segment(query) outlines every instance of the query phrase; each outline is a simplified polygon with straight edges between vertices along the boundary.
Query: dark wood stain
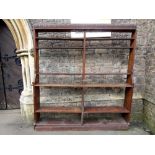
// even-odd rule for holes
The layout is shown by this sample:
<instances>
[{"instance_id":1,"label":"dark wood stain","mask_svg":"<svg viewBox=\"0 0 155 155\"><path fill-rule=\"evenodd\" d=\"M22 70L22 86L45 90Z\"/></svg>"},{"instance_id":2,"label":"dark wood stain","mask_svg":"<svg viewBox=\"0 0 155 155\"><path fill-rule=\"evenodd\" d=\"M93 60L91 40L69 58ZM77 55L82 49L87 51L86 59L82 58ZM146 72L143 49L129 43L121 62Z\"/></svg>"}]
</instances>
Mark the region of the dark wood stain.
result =
<instances>
[{"instance_id":1,"label":"dark wood stain","mask_svg":"<svg viewBox=\"0 0 155 155\"><path fill-rule=\"evenodd\" d=\"M77 24L69 24L67 25L44 25L34 28L34 35L35 55L34 53L35 61L35 82L33 83L34 95L34 114L35 122L34 126L37 131L47 130L104 130L124 130L128 129L130 118L132 101L133 89L133 83L132 79L133 73L134 58L136 45L136 25L114 25L92 24L81 25ZM86 43L87 40L85 32L89 32L120 32L120 33L124 32L131 33L131 38L89 38L89 40L130 40L130 47L102 47L98 46L97 48L118 49L129 49L128 70L125 74L127 75L127 79L126 83L116 83L112 84L98 83L97 84L91 83L85 83L85 76L89 74L85 72L86 54L86 50L89 48ZM39 47L38 40L55 40L72 40L83 41L83 47L72 47L72 49L78 48L82 49L82 73L72 73L68 74L62 73L52 73L54 74L46 73L39 73L39 58L38 49L52 49L52 47ZM40 87L59 88L77 88L81 89L81 107L40 107ZM125 99L123 107L116 106L96 107L86 107L84 103L85 103L85 88L125 88ZM39 78L40 74L51 75L81 75L82 77L81 83L77 83L73 84L69 83L65 84L45 83L40 83ZM73 121L69 122L63 120L61 121L47 121L49 120L44 121L40 120L40 113L77 113L81 114L81 119L79 122ZM80 31L84 32L84 36L82 39L76 38L62 38L38 37L38 33L43 32L70 32L73 31ZM105 113L122 114L122 118L113 120L108 121L102 120L94 121L86 121L84 117L87 113L91 113L95 114L100 113ZM105 75L121 75L125 73L105 73ZM57 47L56 49L65 49ZM99 73L95 75L101 75ZM71 47L66 48L70 49Z\"/></svg>"}]
</instances>

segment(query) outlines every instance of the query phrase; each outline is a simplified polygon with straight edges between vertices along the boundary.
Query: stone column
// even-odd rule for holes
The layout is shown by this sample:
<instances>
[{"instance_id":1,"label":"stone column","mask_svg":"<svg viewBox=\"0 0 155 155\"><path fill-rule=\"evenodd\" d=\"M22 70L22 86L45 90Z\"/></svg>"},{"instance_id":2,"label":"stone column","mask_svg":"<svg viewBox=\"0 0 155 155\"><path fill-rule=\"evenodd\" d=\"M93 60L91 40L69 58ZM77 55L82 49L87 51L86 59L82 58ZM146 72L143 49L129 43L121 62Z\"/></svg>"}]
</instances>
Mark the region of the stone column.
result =
<instances>
[{"instance_id":1,"label":"stone column","mask_svg":"<svg viewBox=\"0 0 155 155\"><path fill-rule=\"evenodd\" d=\"M28 123L32 123L33 121L33 105L32 88L31 83L30 70L29 59L28 55L29 57L28 50L26 49L21 49L16 51L18 57L20 57L21 61L22 69L23 85L23 91L20 97L20 103L21 113L24 119Z\"/></svg>"}]
</instances>

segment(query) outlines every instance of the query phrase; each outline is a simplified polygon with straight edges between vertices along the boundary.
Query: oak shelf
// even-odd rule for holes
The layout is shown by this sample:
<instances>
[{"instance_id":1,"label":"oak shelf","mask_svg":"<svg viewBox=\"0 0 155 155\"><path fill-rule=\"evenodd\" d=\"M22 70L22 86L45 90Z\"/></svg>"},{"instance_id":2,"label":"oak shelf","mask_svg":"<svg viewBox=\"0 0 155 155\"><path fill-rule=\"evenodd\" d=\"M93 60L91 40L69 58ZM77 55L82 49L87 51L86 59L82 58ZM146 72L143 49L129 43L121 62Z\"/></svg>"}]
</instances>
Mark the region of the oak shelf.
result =
<instances>
[{"instance_id":1,"label":"oak shelf","mask_svg":"<svg viewBox=\"0 0 155 155\"><path fill-rule=\"evenodd\" d=\"M50 83L46 84L41 83L37 84L34 84L35 87L48 87L63 88L124 88L129 87L127 88L132 88L133 86L129 84L53 84L55 83L48 84Z\"/></svg>"},{"instance_id":2,"label":"oak shelf","mask_svg":"<svg viewBox=\"0 0 155 155\"><path fill-rule=\"evenodd\" d=\"M86 49L133 49L133 47L86 47ZM83 47L59 47L61 48L57 47L52 47L54 48L50 47L38 47L35 49L57 49L55 50L62 49L83 49Z\"/></svg>"},{"instance_id":3,"label":"oak shelf","mask_svg":"<svg viewBox=\"0 0 155 155\"><path fill-rule=\"evenodd\" d=\"M85 75L95 75L93 76L100 75L130 75L133 73L125 73L121 72L123 73L119 72L110 72L112 73L109 72L107 73L85 73ZM44 75L53 75L51 76L56 75L61 75L59 76L64 75L74 75L72 76L78 75L82 75L82 73L47 73L39 72L41 73L37 73L35 74Z\"/></svg>"},{"instance_id":4,"label":"oak shelf","mask_svg":"<svg viewBox=\"0 0 155 155\"><path fill-rule=\"evenodd\" d=\"M129 110L125 109L127 108L116 106L107 106L105 107L85 107L84 109L84 113L129 113Z\"/></svg>"},{"instance_id":5,"label":"oak shelf","mask_svg":"<svg viewBox=\"0 0 155 155\"><path fill-rule=\"evenodd\" d=\"M50 112L57 113L81 113L82 112L81 108L75 107L53 107L49 106L51 107L40 107L37 111L36 109L36 113L52 113Z\"/></svg>"},{"instance_id":6,"label":"oak shelf","mask_svg":"<svg viewBox=\"0 0 155 155\"><path fill-rule=\"evenodd\" d=\"M130 123L130 119L132 103L133 89L134 85L132 80L133 78L133 70L134 60L136 45L136 25L127 25L95 24L63 24L59 25L41 25L33 28L34 34L34 57L35 79L33 83L34 113L34 128L39 131L46 130L50 131L53 130L124 130L128 129ZM77 49L81 50L82 62L81 73L64 73L66 72L58 73L59 72L52 73L44 72L40 72L39 68L40 50L44 49L45 52L49 50L52 51L60 50L61 52L65 51L62 49ZM113 52L123 51L129 54L128 59L128 67L127 72L123 73L109 71L104 73L90 73L86 72L86 61L87 57L86 55L88 49L107 49L107 51L114 48ZM78 88L81 93L81 100L78 107L71 104L73 106L66 106L64 102L64 106L40 106L40 99L41 95L40 92L40 88L62 88ZM85 92L86 88L92 88L90 89L101 88L106 89L111 88L113 89L124 88L125 97L124 98L124 104L121 106L86 106L85 102ZM113 75L117 76L122 75L126 75L126 82L122 83L95 83L86 81L88 75L98 78L98 76L102 77L104 75ZM81 81L73 83L40 83L40 76L42 75L48 76L48 78L52 77L77 76L81 76ZM45 118L45 121L39 116L43 113L47 113L50 114L55 113L60 114L81 116L78 120L73 119L69 120L65 118L58 120ZM115 32L118 33L127 33L127 35L123 37L121 35L109 37L86 37L86 32L112 32L112 36ZM83 32L84 36L80 38L63 37L63 35L57 37L53 36L44 37L45 33L56 33L54 32L61 34L73 32ZM55 46L48 44L51 41L56 41L69 41L69 43L72 41L81 41L83 45L69 45L61 46L57 45ZM113 117L113 119L109 120L97 118L93 120L89 119L89 115L103 115L101 114L119 115L119 117ZM97 46L87 44L92 41L97 41ZM119 45L114 45L113 42L114 41L120 42ZM122 40L123 41L127 42L126 46L121 44ZM104 41L111 41L110 43L103 45ZM40 45L41 42L49 42L44 45ZM99 43L102 42L102 44Z\"/></svg>"},{"instance_id":7,"label":"oak shelf","mask_svg":"<svg viewBox=\"0 0 155 155\"><path fill-rule=\"evenodd\" d=\"M130 112L126 109L122 107L118 106L107 106L103 107L103 106L101 107L85 107L84 109L84 113L128 113ZM48 106L50 107L40 107L37 111L36 109L36 113L52 113L50 112L57 113L81 113L82 111L80 107L63 107L65 106L61 107L63 106L58 107L54 107Z\"/></svg>"}]
</instances>

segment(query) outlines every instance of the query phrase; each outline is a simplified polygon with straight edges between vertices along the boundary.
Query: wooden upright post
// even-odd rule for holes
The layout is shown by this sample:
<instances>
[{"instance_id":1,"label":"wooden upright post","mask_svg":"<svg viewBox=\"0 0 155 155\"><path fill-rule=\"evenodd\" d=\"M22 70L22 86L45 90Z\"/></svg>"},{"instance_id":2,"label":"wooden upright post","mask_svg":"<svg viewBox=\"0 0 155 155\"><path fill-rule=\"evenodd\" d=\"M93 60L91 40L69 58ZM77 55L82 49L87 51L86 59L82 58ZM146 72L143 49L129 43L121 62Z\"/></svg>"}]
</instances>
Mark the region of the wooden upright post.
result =
<instances>
[{"instance_id":1,"label":"wooden upright post","mask_svg":"<svg viewBox=\"0 0 155 155\"><path fill-rule=\"evenodd\" d=\"M33 84L33 90L34 96L33 94L34 106L34 119L35 123L39 120L40 116L40 113L36 113L37 109L38 110L40 106L40 87L36 87L35 84L39 83L39 73L38 75L39 71L39 59L38 44L38 40L36 38L38 37L38 33L34 28L34 62L35 78L35 82Z\"/></svg>"},{"instance_id":2,"label":"wooden upright post","mask_svg":"<svg viewBox=\"0 0 155 155\"><path fill-rule=\"evenodd\" d=\"M86 32L84 32L83 46L82 55L82 65L83 63L82 68L82 85L84 81L83 81L85 78L85 71L86 57ZM80 106L82 106L81 121L81 125L83 125L84 110L84 99L85 89L83 86L82 91L82 101L81 99L82 105Z\"/></svg>"},{"instance_id":3,"label":"wooden upright post","mask_svg":"<svg viewBox=\"0 0 155 155\"><path fill-rule=\"evenodd\" d=\"M133 86L133 73L134 59L135 55L136 41L136 30L132 32L131 39L132 37L130 44L131 49L130 50L128 64L128 72L129 74L127 75L127 79L126 83L131 85ZM125 89L125 93L124 106L129 112L128 114L123 114L124 117L127 122L131 121L130 120L131 109L132 101L133 91L133 87L126 87Z\"/></svg>"}]
</instances>

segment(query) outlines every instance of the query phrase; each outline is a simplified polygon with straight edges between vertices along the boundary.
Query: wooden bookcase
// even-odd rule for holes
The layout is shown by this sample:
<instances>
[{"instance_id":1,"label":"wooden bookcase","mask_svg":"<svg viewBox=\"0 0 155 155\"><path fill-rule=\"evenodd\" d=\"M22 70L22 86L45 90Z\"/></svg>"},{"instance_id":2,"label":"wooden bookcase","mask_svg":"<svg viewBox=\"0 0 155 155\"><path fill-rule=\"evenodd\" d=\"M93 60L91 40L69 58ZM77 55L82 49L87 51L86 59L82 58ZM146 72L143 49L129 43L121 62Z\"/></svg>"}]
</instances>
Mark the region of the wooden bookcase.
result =
<instances>
[{"instance_id":1,"label":"wooden bookcase","mask_svg":"<svg viewBox=\"0 0 155 155\"><path fill-rule=\"evenodd\" d=\"M136 25L119 25L87 24L82 25L76 24L69 24L67 25L50 25L34 27L34 59L35 79L33 84L34 108L34 128L37 130L108 130L112 129L115 130L128 129L130 118L132 101L133 91L133 78L132 80L133 72L134 58L135 54L136 42ZM82 53L82 73L41 73L39 70L39 49L71 49L81 49ZM93 48L102 49L114 49L117 53L117 49L124 50L129 49L128 62L128 66L127 73L114 73L110 71L107 73L87 73L85 69L86 65L86 53L88 49L95 49ZM52 88L56 89L59 88L63 89L65 88L76 89L80 89L81 93L81 107L68 107L64 106L54 107L50 106L48 107L44 107L40 106L40 88ZM125 88L124 106L99 106L89 107L85 106L85 92L84 94L86 88L92 88L90 89L99 88L105 88L103 89L112 88ZM40 113L70 113L77 114L81 115L81 120L78 122L70 121L72 122L62 121L58 122L52 121L47 120L43 122L40 118ZM93 75L91 74L100 76L105 75L126 75L126 83L85 83L86 75ZM60 76L63 75L81 75L81 83L40 83L40 75ZM39 41L41 40L47 41L52 40L67 40L82 41L82 46L78 47L48 47L39 47ZM121 114L121 119L108 122L100 121L88 122L84 118L86 114L101 114L99 113ZM120 45L119 47L110 46L108 47L105 46L89 47L86 42L91 40L102 41L107 40L114 41L112 40L121 41L129 41L130 46L126 47ZM39 36L39 33L64 33L77 32L75 31L82 32L84 34L83 38L59 37L43 37ZM121 34L126 33L130 34L129 36L123 37L106 37L97 37L87 38L86 35L87 32L111 32L112 34L117 33Z\"/></svg>"}]
</instances>

